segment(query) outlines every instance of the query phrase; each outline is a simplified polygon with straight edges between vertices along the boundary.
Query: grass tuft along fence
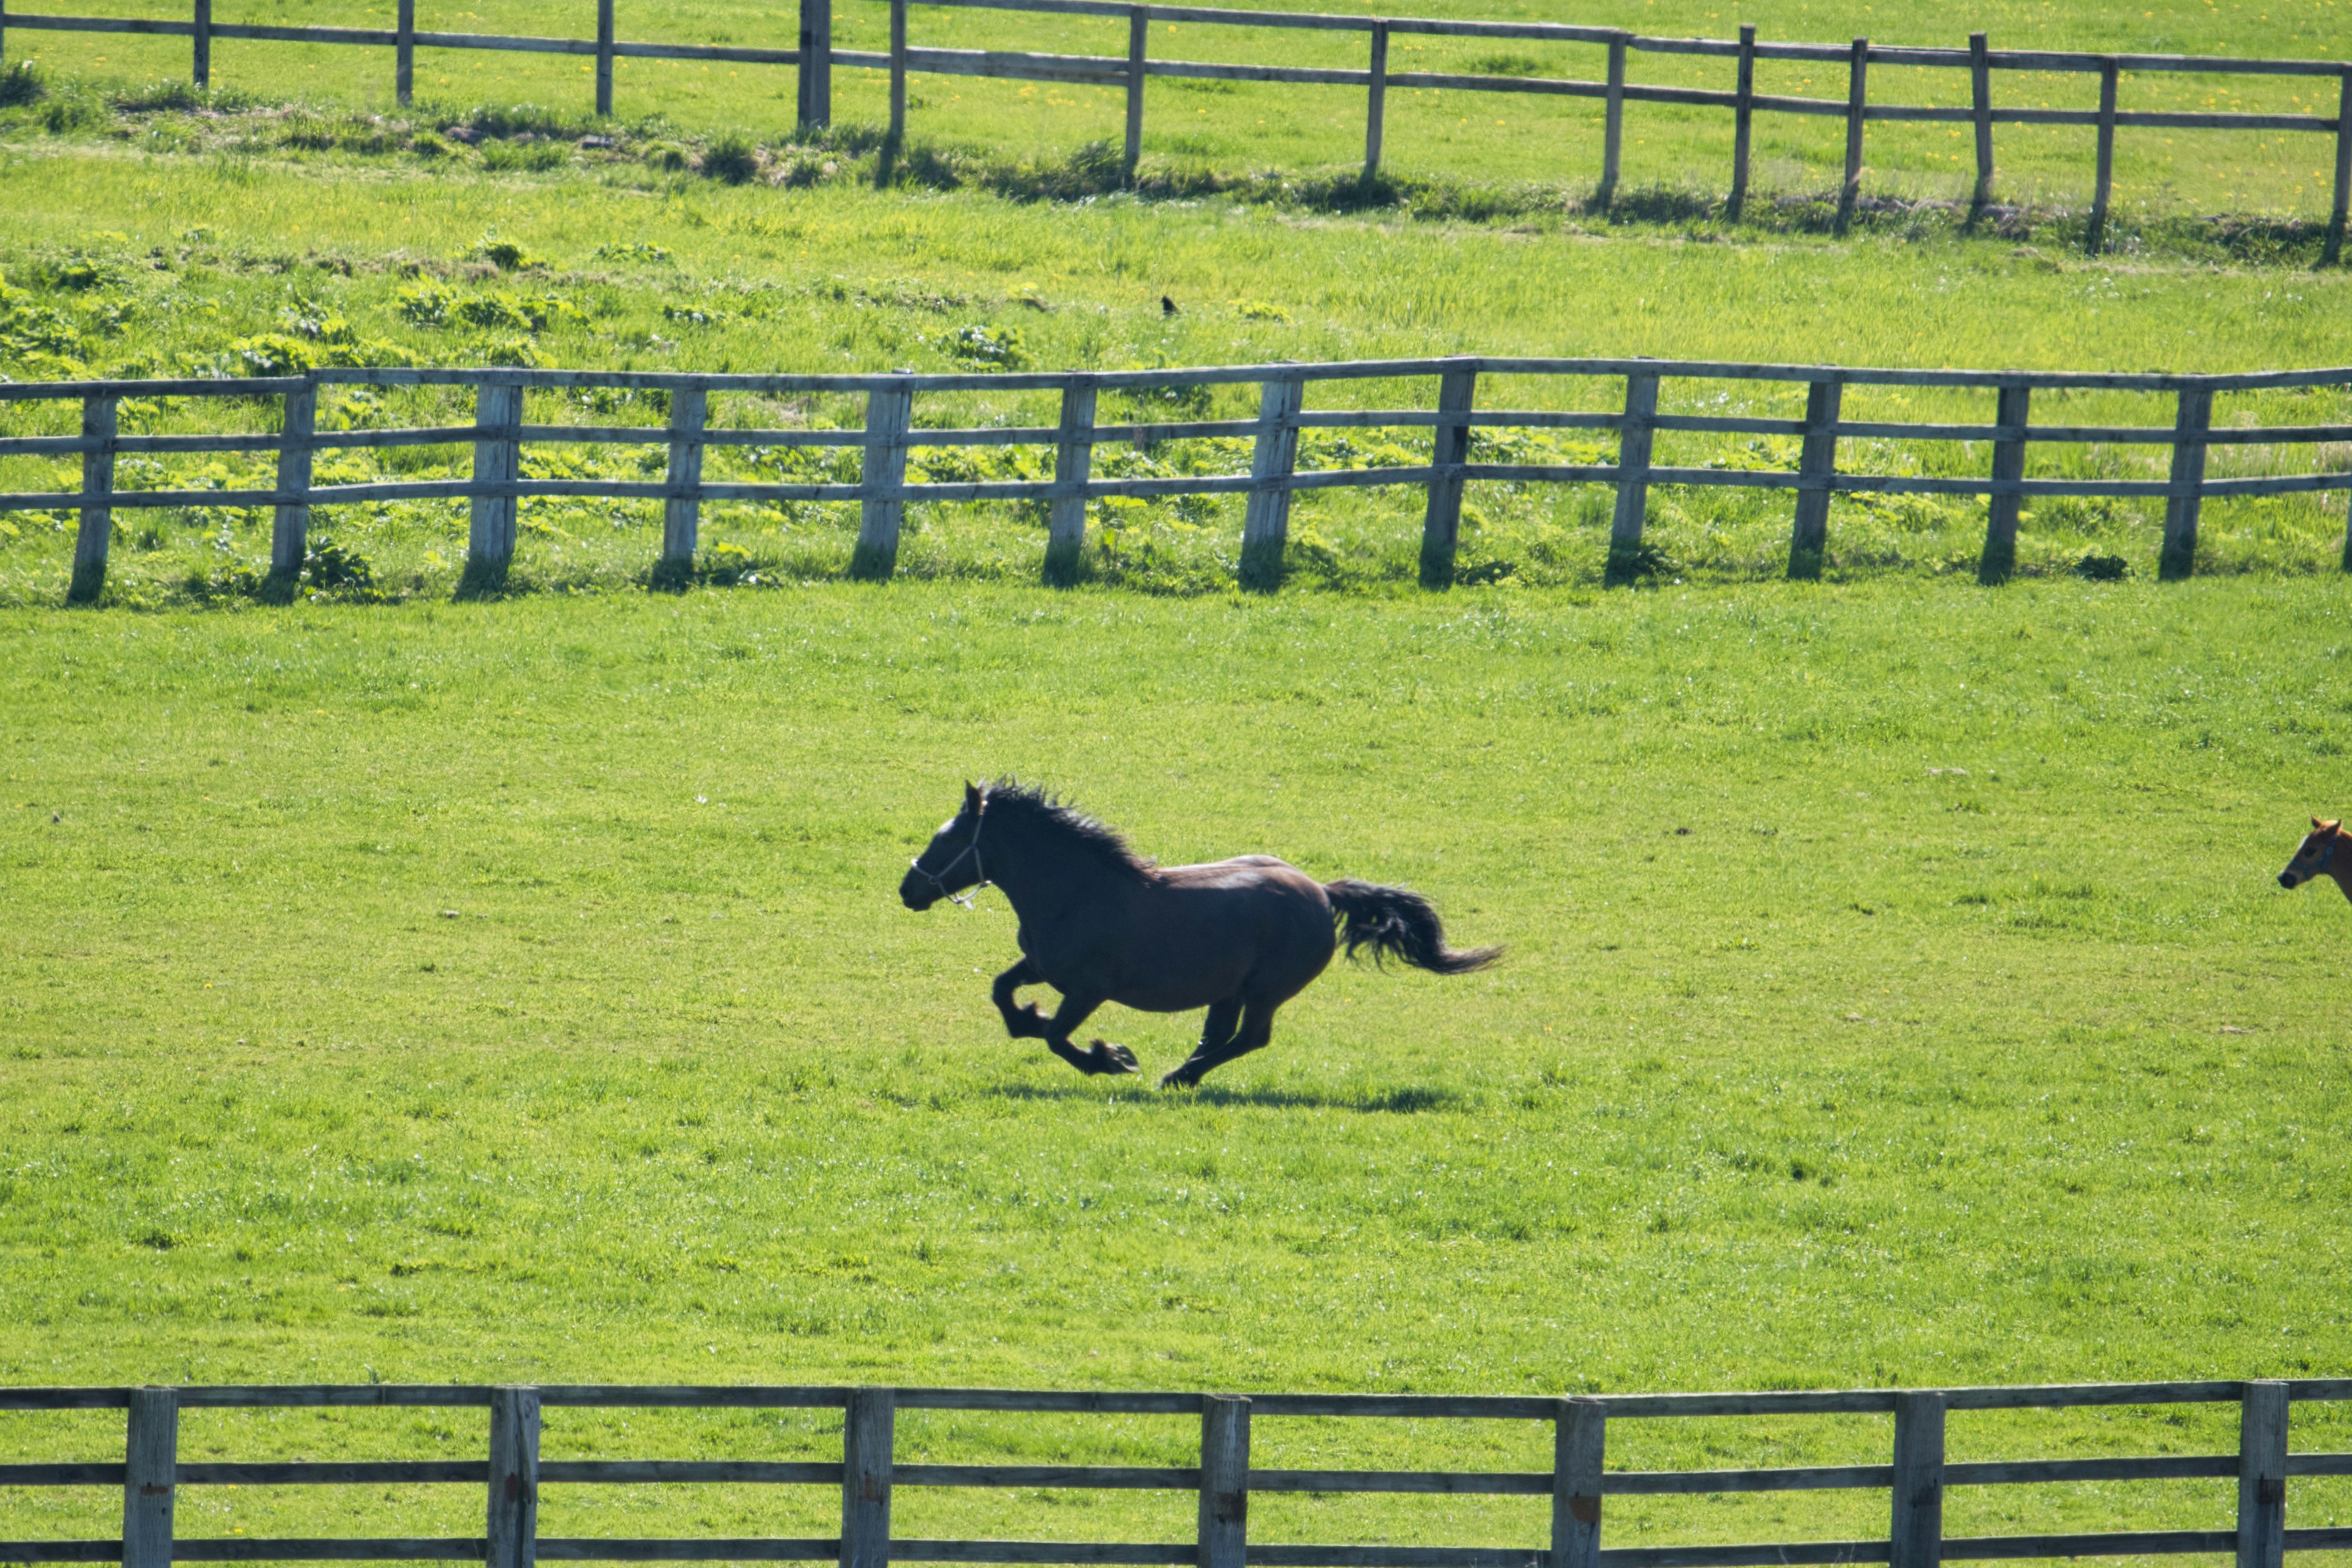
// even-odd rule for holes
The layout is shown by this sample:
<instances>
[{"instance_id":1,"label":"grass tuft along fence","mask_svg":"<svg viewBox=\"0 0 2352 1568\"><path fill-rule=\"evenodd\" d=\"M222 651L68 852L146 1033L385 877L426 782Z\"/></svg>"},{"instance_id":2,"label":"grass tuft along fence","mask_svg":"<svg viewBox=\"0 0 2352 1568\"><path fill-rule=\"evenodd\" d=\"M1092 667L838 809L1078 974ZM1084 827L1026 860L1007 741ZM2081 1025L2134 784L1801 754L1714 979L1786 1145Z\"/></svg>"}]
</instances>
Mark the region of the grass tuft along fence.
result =
<instances>
[{"instance_id":1,"label":"grass tuft along fence","mask_svg":"<svg viewBox=\"0 0 2352 1568\"><path fill-rule=\"evenodd\" d=\"M1734 117L1734 157L1726 215L1736 221L1748 196L1752 122L1758 112L1843 118L1846 142L1834 228L1843 234L1860 197L1868 121L1944 121L1973 126L1978 208L1993 198L1995 124L2089 125L2096 133L2088 251L2104 249L2118 128L2308 132L2333 136L2333 187L2322 265L2339 261L2352 195L2352 65L2340 61L1992 48L1981 31L1964 48L1760 41L1753 26L1740 26L1738 39L1653 37L1623 29L1532 22L1467 21L1258 11L1100 0L925 0L929 4L1128 20L1129 46L1124 58L916 47L908 38L908 0L891 0L887 53L833 47L833 0L799 0L798 46L793 49L621 42L613 0L598 0L593 39L418 30L415 0L398 0L394 29L214 23L211 0L193 0L189 21L9 12L0 0L0 58L8 29L184 36L191 39L194 82L208 86L214 39L295 41L393 48L397 100L410 102L416 48L483 49L593 56L597 113L610 115L616 58L719 60L798 67L798 120L809 127L830 123L835 65L887 68L891 147L904 142L909 72L1116 86L1125 89L1124 166L1130 175L1139 159L1147 79L1151 77L1363 88L1366 93L1364 180L1369 187L1382 163L1385 96L1389 87L1596 99L1603 103L1603 154L1592 205L1608 209L1619 181L1626 103L1647 102L1725 110ZM2317 77L2340 82L2336 115L2120 110L2117 101L2126 72ZM1300 29L1367 35L1367 66L1358 69L1150 58L1149 25L1153 19L1265 30ZM1397 36L1519 40L1598 47L1606 53L1601 79L1389 70L1389 40ZM1968 106L1871 103L1867 73L1872 63L1966 71L1971 98ZM2100 88L2096 110L1995 105L1992 76L2000 70L2095 75ZM1759 59L1843 64L1849 81L1843 100L1757 93L1753 71ZM1733 82L1725 89L1636 83L1626 76L1631 53L1695 56L1729 61Z\"/></svg>"},{"instance_id":2,"label":"grass tuft along fence","mask_svg":"<svg viewBox=\"0 0 2352 1568\"><path fill-rule=\"evenodd\" d=\"M1045 509L1045 580L1066 584L1080 575L1090 500L1236 495L1245 498L1238 574L1244 588L1273 588L1282 578L1292 495L1309 489L1407 485L1426 490L1420 574L1425 587L1452 585L1465 486L1477 481L1603 484L1615 489L1606 580L1622 585L1644 572L1643 530L1651 485L1724 486L1794 491L1788 575L1817 578L1827 551L1832 494L1984 495L1989 500L1979 580L1998 584L2011 574L2023 504L2032 497L2162 498L2167 510L2158 575L2190 575L2204 499L2351 491L2352 444L2352 425L2216 425L2215 399L2233 393L2352 387L2352 368L2202 375L1882 369L1654 360L1466 358L1272 364L1159 371L773 375L489 369L326 369L283 378L0 384L0 403L79 405L79 435L0 437L0 457L81 458L79 489L0 493L0 510L79 510L71 597L91 601L102 588L117 509L274 507L273 574L290 584L304 561L314 507L444 498L470 503L467 582L478 591L502 583L515 554L519 500L529 495L661 500L665 536L655 581L684 582L692 571L704 501L857 501L862 511L853 575L885 579L894 572L905 508L911 501L1026 501ZM476 410L471 426L321 429L320 397L338 385L470 387ZM119 455L275 452L273 489L118 489ZM1091 477L1095 446L1222 438L1251 442L1247 473L1105 479ZM856 447L863 456L858 482L745 482L706 479L703 455L709 447ZM313 459L319 450L472 445L470 478L314 484ZM123 434L123 400L162 398L278 403L279 429L261 434ZM919 394L977 390L1057 392L1060 416L1055 426L950 428L915 424ZM711 399L731 394L788 395L863 394L863 428L743 428L713 424ZM1992 394L1992 421L1978 424L1850 419L1840 412L1848 386L1956 389ZM1298 432L1310 427L1430 432L1429 461L1410 466L1299 469ZM906 456L913 447L1051 447L1052 479L908 482ZM1096 419L1098 393L1179 393L1236 384L1258 386L1255 417L1106 424ZM521 472L526 443L666 446L667 468L660 479L534 478ZM669 400L667 425L551 425L526 419L525 396L587 387L659 393ZM1660 387L1668 379L1803 386L1803 418L1660 413ZM2168 395L2176 412L2170 426L2033 425L2035 391L2117 390ZM1658 432L1778 437L1799 442L1796 468L1659 465L1652 459ZM1622 387L1615 410L1576 412L1477 407L1481 376L1599 380ZM1990 449L1979 474L1841 472L1840 440L1876 439ZM2028 453L2038 445L2168 448L2166 478L2026 478ZM1478 461L1473 446L1478 432L1613 431L1614 463ZM1307 388L1403 378L1435 380L1433 409L1306 408ZM2212 447L2310 451L2305 470L2208 478ZM2344 564L2352 572L2352 514L2348 514Z\"/></svg>"},{"instance_id":3,"label":"grass tuft along fence","mask_svg":"<svg viewBox=\"0 0 2352 1568\"><path fill-rule=\"evenodd\" d=\"M883 1568L894 1562L1288 1568L1733 1568L1857 1563L1933 1568L1947 1561L2234 1552L2237 1568L2281 1568L2286 1552L2352 1549L2352 1528L2286 1529L2289 1477L2352 1475L2352 1455L2290 1452L2292 1404L2352 1399L2352 1379L2296 1380L1579 1397L1041 1392L882 1387L301 1385L0 1389L0 1411L127 1410L124 1463L0 1464L0 1486L121 1487L124 1521L120 1540L0 1542L0 1563L121 1563L123 1568L168 1568L175 1561L444 1560L525 1568L539 1561L837 1561L843 1568ZM474 1460L180 1463L176 1452L180 1410L320 1406L488 1407L488 1456ZM486 1534L465 1538L182 1539L173 1531L174 1495L181 1486L467 1484L487 1489ZM891 1531L891 1493L902 1486L1194 1490L1199 1497L1196 1539L1166 1543L898 1539ZM1199 1464L1182 1467L898 1464L893 1456L898 1409L1199 1415ZM843 1507L838 1538L563 1538L539 1533L539 1504L545 1485L650 1483L838 1487ZM1265 1544L1249 1540L1248 1499L1252 1491L1549 1495L1550 1542L1512 1548ZM542 1461L543 1413L581 1406L689 1409L829 1408L845 1412L841 1462L662 1459ZM1307 1470L1253 1467L1252 1420L1297 1416L1497 1420L1549 1425L1555 1462L1546 1472ZM1948 1463L1946 1417L1956 1412L2234 1402L2241 1411L2237 1454ZM1885 1465L1644 1472L1606 1467L1608 1426L1631 1418L1891 1414L1892 1461ZM1952 1538L1942 1531L1945 1488L2235 1477L2235 1525L2227 1528ZM1871 1489L1889 1493L1889 1531L1881 1539L1605 1549L1601 1531L1608 1496Z\"/></svg>"}]
</instances>

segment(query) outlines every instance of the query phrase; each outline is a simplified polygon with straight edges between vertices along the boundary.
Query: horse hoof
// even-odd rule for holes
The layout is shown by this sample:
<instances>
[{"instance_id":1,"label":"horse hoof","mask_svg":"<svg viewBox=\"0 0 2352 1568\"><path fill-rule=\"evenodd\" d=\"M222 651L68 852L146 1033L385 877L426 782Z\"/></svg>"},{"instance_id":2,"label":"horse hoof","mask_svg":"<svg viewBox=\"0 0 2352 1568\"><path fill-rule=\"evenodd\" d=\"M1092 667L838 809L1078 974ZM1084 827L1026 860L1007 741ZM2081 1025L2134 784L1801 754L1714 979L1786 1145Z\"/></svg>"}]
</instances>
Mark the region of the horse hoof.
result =
<instances>
[{"instance_id":1,"label":"horse hoof","mask_svg":"<svg viewBox=\"0 0 2352 1568\"><path fill-rule=\"evenodd\" d=\"M1129 1048L1097 1038L1091 1042L1098 1071L1112 1073L1135 1073L1138 1069L1138 1059Z\"/></svg>"},{"instance_id":2,"label":"horse hoof","mask_svg":"<svg viewBox=\"0 0 2352 1568\"><path fill-rule=\"evenodd\" d=\"M1164 1074L1159 1084L1160 1089L1189 1089L1194 1087L1193 1083L1183 1076L1180 1069Z\"/></svg>"}]
</instances>

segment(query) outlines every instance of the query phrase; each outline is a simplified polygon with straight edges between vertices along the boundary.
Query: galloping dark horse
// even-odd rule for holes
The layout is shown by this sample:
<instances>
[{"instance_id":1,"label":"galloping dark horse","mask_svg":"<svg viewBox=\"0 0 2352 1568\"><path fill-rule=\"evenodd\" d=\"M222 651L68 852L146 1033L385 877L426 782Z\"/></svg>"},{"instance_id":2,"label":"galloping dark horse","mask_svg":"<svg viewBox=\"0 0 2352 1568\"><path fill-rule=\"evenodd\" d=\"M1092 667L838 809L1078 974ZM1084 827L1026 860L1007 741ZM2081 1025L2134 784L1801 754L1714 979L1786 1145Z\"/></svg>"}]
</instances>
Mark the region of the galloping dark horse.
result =
<instances>
[{"instance_id":1,"label":"galloping dark horse","mask_svg":"<svg viewBox=\"0 0 2352 1568\"><path fill-rule=\"evenodd\" d=\"M1003 889L1021 922L1016 937L1024 957L995 978L992 996L1013 1037L1042 1037L1055 1053L1087 1074L1137 1071L1132 1052L1096 1038L1084 1052L1071 1045L1070 1034L1107 1000L1151 1013L1208 1008L1201 1045L1188 1060L1162 1079L1162 1086L1195 1086L1211 1069L1269 1043L1275 1011L1324 972L1341 939L1352 959L1362 946L1441 973L1464 973L1495 962L1500 949L1451 950L1433 906L1408 889L1346 879L1325 885L1272 856L1247 856L1207 865L1163 868L1136 856L1115 831L1035 789L1005 781L985 787L968 784L961 811L939 829L901 882L900 897L914 910L990 883ZM1051 984L1064 998L1050 1020L1033 1004L1014 1005L1020 986ZM1335 940L1335 917L1346 925Z\"/></svg>"}]
</instances>

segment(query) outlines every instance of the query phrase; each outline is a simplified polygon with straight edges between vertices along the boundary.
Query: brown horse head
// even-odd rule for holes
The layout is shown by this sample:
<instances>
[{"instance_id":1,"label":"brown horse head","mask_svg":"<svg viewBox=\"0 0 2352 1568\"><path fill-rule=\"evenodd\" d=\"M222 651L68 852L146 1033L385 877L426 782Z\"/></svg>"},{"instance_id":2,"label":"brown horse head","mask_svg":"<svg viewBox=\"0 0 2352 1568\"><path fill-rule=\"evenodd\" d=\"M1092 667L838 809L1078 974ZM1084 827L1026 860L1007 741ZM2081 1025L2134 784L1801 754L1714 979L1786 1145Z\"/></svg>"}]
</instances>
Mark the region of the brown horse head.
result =
<instances>
[{"instance_id":1,"label":"brown horse head","mask_svg":"<svg viewBox=\"0 0 2352 1568\"><path fill-rule=\"evenodd\" d=\"M2343 871L2333 867L2334 857L2346 837L2339 820L2325 820L2313 816L2313 831L2305 837L2293 858L2278 876L2280 886L2292 889L2322 875L2336 876L2339 887L2344 887ZM2347 897L2352 899L2352 888L2346 889ZM2344 870L2352 870L2351 861Z\"/></svg>"},{"instance_id":2,"label":"brown horse head","mask_svg":"<svg viewBox=\"0 0 2352 1568\"><path fill-rule=\"evenodd\" d=\"M961 809L937 830L925 849L911 860L898 892L907 908L919 911L987 881L982 854L982 830L987 798L984 789L967 781Z\"/></svg>"}]
</instances>

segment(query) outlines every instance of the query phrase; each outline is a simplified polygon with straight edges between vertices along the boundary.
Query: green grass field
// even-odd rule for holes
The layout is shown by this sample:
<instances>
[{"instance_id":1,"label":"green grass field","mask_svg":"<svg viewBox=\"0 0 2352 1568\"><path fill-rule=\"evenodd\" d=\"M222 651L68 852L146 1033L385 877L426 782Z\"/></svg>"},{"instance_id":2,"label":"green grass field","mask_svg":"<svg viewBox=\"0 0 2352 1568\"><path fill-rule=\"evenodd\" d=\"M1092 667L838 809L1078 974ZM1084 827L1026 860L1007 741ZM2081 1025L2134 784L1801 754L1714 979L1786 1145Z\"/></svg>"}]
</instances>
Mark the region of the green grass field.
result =
<instances>
[{"instance_id":1,"label":"green grass field","mask_svg":"<svg viewBox=\"0 0 2352 1568\"><path fill-rule=\"evenodd\" d=\"M1101 508L1083 588L1036 587L1042 529L1009 508L916 508L894 584L850 585L845 508L709 508L702 587L644 594L659 526L649 508L530 501L510 595L453 605L465 520L435 504L321 511L314 531L366 571L289 606L253 595L268 520L230 508L120 515L107 602L63 610L71 520L18 512L0 538L0 1382L669 1379L1512 1392L2347 1374L2348 1051L2336 1009L2343 902L2273 883L2309 813L2340 811L2352 628L2342 500L2207 507L2197 581L2153 585L2156 513L2132 504L2035 508L2009 587L1972 588L1980 505L1837 503L1826 584L1785 585L1785 502L1661 491L1649 523L1672 568L1638 592L1600 592L1604 496L1488 485L1466 507L1462 586L1412 591L1419 492L1300 498L1282 592L1234 594L1238 516L1224 506ZM1580 211L1595 122L1447 126L1437 104L1391 106L1403 205L1349 212L1313 195L1352 159L1354 95L1158 92L1142 195L1086 194L1084 145L1116 130L1100 96L919 81L918 133L961 183L877 184L870 140L788 141L788 74L624 68L618 148L579 149L569 113L588 89L572 62L428 56L419 115L388 121L375 54L223 44L210 101L139 85L180 70L178 46L11 32L47 96L0 111L0 375L208 375L360 362L793 371L1153 365L1483 352L2192 372L2347 363L2352 273L2308 270L2309 150L2126 147L2126 254L2085 260L2066 228L2082 149L2020 136L2003 168L2044 210L2020 232L1883 212L1844 243L1769 216L1727 227L1665 198L1713 186L1718 126L1637 116L1628 179L1664 196L1619 223ZM895 881L967 779L1012 773L1059 785L1170 863L1257 850L1430 893L1461 941L1507 943L1504 966L1461 980L1339 966L1283 1013L1274 1046L1182 1095L1087 1079L1001 1034L985 986L1014 950L1003 900L908 914ZM2342 5L1987 7L1876 26L1869 5L1822 0L1768 16L1767 34L2310 55L2342 47ZM183 1533L472 1533L474 1488L192 1489ZM824 1489L551 1488L549 1534L828 1534ZM1187 1494L904 1490L898 1533L1188 1540ZM476 1456L478 1413L190 1414L187 1458ZM1259 1498L1253 1539L1527 1544L1544 1538L1542 1499ZM903 1457L1186 1464L1196 1423L908 1414ZM1953 1489L1949 1533L2224 1525L2229 1481ZM2226 1406L1954 1416L1955 1458L2231 1451ZM1549 1451L1535 1426L1263 1421L1258 1464L1536 1468ZM1612 1545L1878 1535L1882 1496L1819 1492L1611 1501ZM827 1457L837 1416L558 1413L550 1457ZM1617 1423L1611 1462L1633 1468L1882 1461L1885 1421ZM0 1539L110 1534L119 1495L0 1487ZM0 1415L0 1458L120 1457L119 1415ZM781 13L624 8L624 35L772 42ZM1950 195L1942 142L1873 133L1874 189ZM2224 421L2352 423L2342 390L2223 400ZM272 410L131 402L129 429L268 428ZM425 394L331 400L331 424L447 422L468 411ZM1099 1017L1156 1074L1182 1057L1197 1018ZM720 399L720 424L854 424L850 401ZM1979 472L1985 453L1850 442L1844 466ZM1728 32L1732 13L1664 3L1579 14L1660 32ZM2139 477L2146 452L2038 447L2030 473ZM1989 417L1989 397L1850 396L1855 417ZM919 409L922 422L1039 422L1034 399L983 392ZM124 465L125 485L245 483L237 458ZM2041 419L2168 423L2157 399L2038 400ZM464 473L460 450L323 463L322 478ZM562 33L564 16L498 0L422 24ZM1817 192L1831 147L1763 142L1776 191ZM1618 389L1500 381L1488 406L1603 406ZM2215 474L2342 465L2340 446L2216 453ZM2352 1521L2352 1480L2297 1479L2294 1526ZM1787 466L1790 451L1672 437L1659 459ZM532 416L658 423L654 404L548 401ZM1688 384L1678 410L1782 409L1755 387ZM2299 1405L2294 1447L2342 1451L2352 1417ZM1201 442L1116 458L1178 472L1236 460ZM701 174L730 129L760 142L745 184ZM64 465L5 458L0 491L69 483ZM368 22L366 7L221 10L219 17ZM63 431L70 411L5 405L0 434ZM979 19L918 13L919 37L975 40ZM1425 383L1358 388L1367 404L1427 404ZM495 130L476 150L419 135L463 120ZM1012 46L1107 47L1000 21ZM846 75L844 119L874 119L875 84ZM2122 557L2128 581L2077 577L2086 553ZM561 459L634 478L621 447Z\"/></svg>"},{"instance_id":2,"label":"green grass field","mask_svg":"<svg viewBox=\"0 0 2352 1568\"><path fill-rule=\"evenodd\" d=\"M1748 20L1768 39L1842 43L1859 34L1887 43L1962 47L1970 29L1986 29L1996 46L2340 59L2347 48L2345 0L2154 0L2145 6L1992 0L1932 14L1876 9L1870 0L1805 0L1743 12L1716 0L1608 0L1567 13L1524 0L1424 0L1404 15L1622 25L1650 35L1729 37ZM1600 110L1590 101L1398 90L1390 100L1386 162L1399 175L1590 188L1600 169ZM1323 173L1351 170L1362 158L1362 93L1357 89L1152 82L1144 151L1155 165ZM2123 224L2183 212L2325 217L2332 156L2325 134L2128 132L2119 143L2116 207ZM1121 132L1120 98L1108 89L916 76L912 134L1031 154L1059 154ZM735 127L771 140L792 131L794 83L789 68L694 62L620 61L615 108L625 116L658 113L696 132ZM392 102L388 49L221 41L215 47L215 83L382 110ZM1627 185L1722 195L1731 164L1728 113L1638 104L1628 118ZM583 110L593 102L589 67L575 58L429 50L419 55L418 94L448 104L527 100ZM915 6L909 34L915 44L1124 56L1123 22ZM617 12L622 38L791 47L797 37L793 8L708 0L635 0ZM1869 189L1907 198L1965 199L1975 173L1965 127L1885 125L1871 130ZM2132 76L2120 100L2126 109L2233 109L2333 116L2336 88L2325 79ZM1363 37L1160 24L1150 46L1161 57L1363 68ZM2084 128L2003 128L1999 151L2008 198L2079 205L2089 200L2093 135ZM1598 47L1401 37L1392 69L1479 70L1598 79L1604 71ZM1756 178L1761 190L1813 195L1838 183L1843 127L1835 120L1769 115L1759 120ZM186 41L20 32L12 46L70 72L184 79ZM419 27L593 37L593 9L498 0L424 0ZM223 0L215 20L390 26L386 0L325 8L307 0ZM1876 66L1870 79L1878 101L1965 104L1965 72ZM2095 108L2095 77L2003 73L1997 89L2004 104ZM1728 89L1728 62L1638 54L1633 80ZM1841 69L1765 61L1759 91L1842 99ZM865 68L839 72L836 115L874 123L887 116L883 73ZM836 44L870 51L887 47L887 6L846 1L836 8ZM186 13L159 0L77 0L81 12L178 17ZM1302 0L1268 0L1255 9L1331 9Z\"/></svg>"},{"instance_id":3,"label":"green grass field","mask_svg":"<svg viewBox=\"0 0 2352 1568\"><path fill-rule=\"evenodd\" d=\"M2341 1373L2347 1068L2331 958L2351 910L2270 878L2341 781L2337 680L2352 626L2338 589L2239 579L2189 585L1912 586L1243 603L941 585L221 616L11 614L0 712L5 753L0 1365L9 1382L447 1377L854 1379L1064 1384L1540 1390ZM1002 900L908 915L894 882L966 776L1012 770L1060 784L1171 862L1254 849L1427 890L1464 939L1508 943L1505 966L1466 980L1339 968L1285 1012L1276 1045L1186 1096L1086 1079L999 1034L984 980L1013 951ZM1955 1452L2194 1451L2228 1444L2227 1412L1967 1419ZM1532 1539L1528 1506L1339 1500L1269 1507L1266 1539ZM1628 1507L1622 1541L1871 1531L1861 1495ZM1955 1495L1956 1522L2220 1518L2224 1483ZM454 1417L201 1419L200 1442L235 1452L367 1452L476 1438ZM916 1424L926 1452L1175 1453L1184 1424L934 1420ZM1625 1460L1870 1453L1883 1423L1630 1428ZM571 1452L815 1451L821 1425L562 1418ZM1162 1505L1100 1493L1040 1522L1033 1499L916 1501L940 1528L1159 1532ZM205 1494L254 1532L364 1512L426 1529L466 1500ZM1437 1437L1303 1424L1265 1436L1270 1452L1428 1456ZM107 1418L8 1418L10 1440L49 1452L104 1447ZM7 1503L24 1534L100 1520L103 1496L44 1491ZM1104 1029L1163 1069L1194 1022L1110 1011ZM773 1525L827 1506L712 1495L689 1510L715 1529ZM1505 1462L1540 1435L1488 1428L1442 1441ZM2346 1506L2339 1482L2297 1481L2295 1523ZM567 1503L583 1531L653 1501ZM2298 1415L2298 1447L2344 1436L2317 1410Z\"/></svg>"}]
</instances>

